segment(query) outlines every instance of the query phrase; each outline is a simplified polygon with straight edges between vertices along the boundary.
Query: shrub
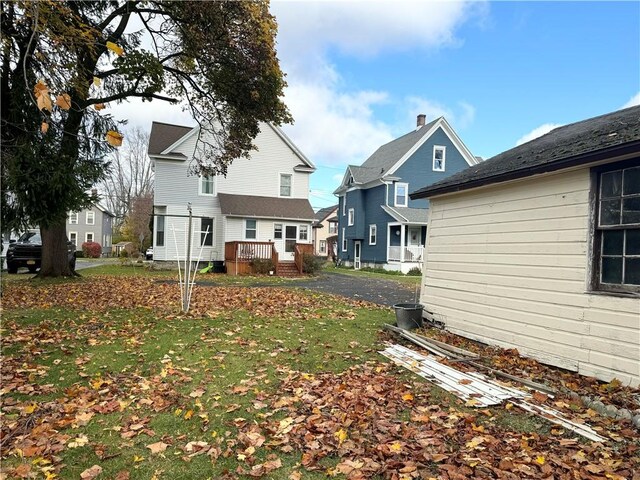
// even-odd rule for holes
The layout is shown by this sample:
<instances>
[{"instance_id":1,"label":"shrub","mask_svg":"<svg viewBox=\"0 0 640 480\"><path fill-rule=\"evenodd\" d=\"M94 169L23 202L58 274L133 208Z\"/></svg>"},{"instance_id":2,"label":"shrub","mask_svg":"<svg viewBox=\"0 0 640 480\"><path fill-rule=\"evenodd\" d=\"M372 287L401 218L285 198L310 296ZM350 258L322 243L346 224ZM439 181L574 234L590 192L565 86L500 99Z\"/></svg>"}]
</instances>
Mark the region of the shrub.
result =
<instances>
[{"instance_id":1,"label":"shrub","mask_svg":"<svg viewBox=\"0 0 640 480\"><path fill-rule=\"evenodd\" d=\"M422 270L418 267L412 267L407 273L408 276L421 276L422 274Z\"/></svg>"},{"instance_id":2,"label":"shrub","mask_svg":"<svg viewBox=\"0 0 640 480\"><path fill-rule=\"evenodd\" d=\"M252 266L254 273L259 274L267 274L271 271L275 271L275 265L271 259L255 258L251 260L250 265Z\"/></svg>"},{"instance_id":3,"label":"shrub","mask_svg":"<svg viewBox=\"0 0 640 480\"><path fill-rule=\"evenodd\" d=\"M100 258L102 251L101 245L96 242L83 242L82 245L82 250L84 258Z\"/></svg>"},{"instance_id":4,"label":"shrub","mask_svg":"<svg viewBox=\"0 0 640 480\"><path fill-rule=\"evenodd\" d=\"M129 257L129 253L126 249L122 248L119 254L120 259L121 258L127 258Z\"/></svg>"},{"instance_id":5,"label":"shrub","mask_svg":"<svg viewBox=\"0 0 640 480\"><path fill-rule=\"evenodd\" d=\"M305 253L303 256L303 272L309 274L314 275L323 268L325 262L324 258L310 254Z\"/></svg>"}]
</instances>

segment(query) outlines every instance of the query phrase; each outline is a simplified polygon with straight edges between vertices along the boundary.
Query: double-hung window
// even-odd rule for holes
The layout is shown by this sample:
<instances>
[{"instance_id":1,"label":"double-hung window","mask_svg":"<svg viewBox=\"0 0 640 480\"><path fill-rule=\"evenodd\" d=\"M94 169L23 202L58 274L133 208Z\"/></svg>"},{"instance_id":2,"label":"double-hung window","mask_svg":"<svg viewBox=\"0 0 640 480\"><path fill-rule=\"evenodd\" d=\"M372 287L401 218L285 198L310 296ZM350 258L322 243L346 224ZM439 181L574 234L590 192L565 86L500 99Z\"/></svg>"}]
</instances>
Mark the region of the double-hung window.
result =
<instances>
[{"instance_id":1,"label":"double-hung window","mask_svg":"<svg viewBox=\"0 0 640 480\"><path fill-rule=\"evenodd\" d=\"M346 232L346 228L342 228L342 251L345 252L347 251L347 245Z\"/></svg>"},{"instance_id":2,"label":"double-hung window","mask_svg":"<svg viewBox=\"0 0 640 480\"><path fill-rule=\"evenodd\" d=\"M257 237L257 221L254 219L246 219L245 222L245 239L248 240L255 240Z\"/></svg>"},{"instance_id":3,"label":"double-hung window","mask_svg":"<svg viewBox=\"0 0 640 480\"><path fill-rule=\"evenodd\" d=\"M374 223L369 226L369 245L376 245L377 237L377 227Z\"/></svg>"},{"instance_id":4,"label":"double-hung window","mask_svg":"<svg viewBox=\"0 0 640 480\"><path fill-rule=\"evenodd\" d=\"M319 253L324 254L327 252L327 244L326 240L320 240L319 243Z\"/></svg>"},{"instance_id":5,"label":"double-hung window","mask_svg":"<svg viewBox=\"0 0 640 480\"><path fill-rule=\"evenodd\" d=\"M165 215L158 215L156 218L156 228L155 232L156 236L156 247L163 247L165 239Z\"/></svg>"},{"instance_id":6,"label":"double-hung window","mask_svg":"<svg viewBox=\"0 0 640 480\"><path fill-rule=\"evenodd\" d=\"M355 212L353 208L350 208L348 211L348 226L350 226L354 225L355 216Z\"/></svg>"},{"instance_id":7,"label":"double-hung window","mask_svg":"<svg viewBox=\"0 0 640 480\"><path fill-rule=\"evenodd\" d=\"M395 183L395 192L394 205L398 207L407 207L408 189L408 183Z\"/></svg>"},{"instance_id":8,"label":"double-hung window","mask_svg":"<svg viewBox=\"0 0 640 480\"><path fill-rule=\"evenodd\" d=\"M87 211L86 214L86 224L89 225L94 225L95 223L95 213L92 211Z\"/></svg>"},{"instance_id":9,"label":"double-hung window","mask_svg":"<svg viewBox=\"0 0 640 480\"><path fill-rule=\"evenodd\" d=\"M433 171L444 172L445 170L446 151L446 147L442 146L437 146L437 145L433 147Z\"/></svg>"},{"instance_id":10,"label":"double-hung window","mask_svg":"<svg viewBox=\"0 0 640 480\"><path fill-rule=\"evenodd\" d=\"M214 218L201 218L201 246L213 246L213 236Z\"/></svg>"},{"instance_id":11,"label":"double-hung window","mask_svg":"<svg viewBox=\"0 0 640 480\"><path fill-rule=\"evenodd\" d=\"M71 212L69 216L69 224L78 224L78 212Z\"/></svg>"},{"instance_id":12,"label":"double-hung window","mask_svg":"<svg viewBox=\"0 0 640 480\"><path fill-rule=\"evenodd\" d=\"M329 222L329 226L328 228L329 234L336 234L338 230L337 222Z\"/></svg>"},{"instance_id":13,"label":"double-hung window","mask_svg":"<svg viewBox=\"0 0 640 480\"><path fill-rule=\"evenodd\" d=\"M292 197L292 174L280 174L280 197Z\"/></svg>"},{"instance_id":14,"label":"double-hung window","mask_svg":"<svg viewBox=\"0 0 640 480\"><path fill-rule=\"evenodd\" d=\"M283 225L281 224L274 224L274 239L282 239L283 237Z\"/></svg>"},{"instance_id":15,"label":"double-hung window","mask_svg":"<svg viewBox=\"0 0 640 480\"><path fill-rule=\"evenodd\" d=\"M298 237L300 241L307 241L308 239L308 225L300 225L298 231Z\"/></svg>"},{"instance_id":16,"label":"double-hung window","mask_svg":"<svg viewBox=\"0 0 640 480\"><path fill-rule=\"evenodd\" d=\"M638 159L633 161L620 163L594 170L597 183L597 211L594 228L594 289L599 290L622 292L640 292L640 165Z\"/></svg>"},{"instance_id":17,"label":"double-hung window","mask_svg":"<svg viewBox=\"0 0 640 480\"><path fill-rule=\"evenodd\" d=\"M199 190L200 195L211 196L215 195L214 181L214 177L206 176L201 176L200 179L200 192Z\"/></svg>"}]
</instances>

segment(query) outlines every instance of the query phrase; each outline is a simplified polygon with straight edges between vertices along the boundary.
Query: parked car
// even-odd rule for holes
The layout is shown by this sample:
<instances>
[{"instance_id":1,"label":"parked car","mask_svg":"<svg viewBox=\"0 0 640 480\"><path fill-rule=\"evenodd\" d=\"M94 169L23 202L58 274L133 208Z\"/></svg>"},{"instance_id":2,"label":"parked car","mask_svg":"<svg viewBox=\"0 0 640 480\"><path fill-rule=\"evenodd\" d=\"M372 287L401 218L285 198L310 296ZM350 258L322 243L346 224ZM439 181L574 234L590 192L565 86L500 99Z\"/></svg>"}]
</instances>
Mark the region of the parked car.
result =
<instances>
[{"instance_id":1,"label":"parked car","mask_svg":"<svg viewBox=\"0 0 640 480\"><path fill-rule=\"evenodd\" d=\"M146 260L153 260L153 247L149 247L146 251L145 256Z\"/></svg>"},{"instance_id":2,"label":"parked car","mask_svg":"<svg viewBox=\"0 0 640 480\"><path fill-rule=\"evenodd\" d=\"M34 273L41 267L42 243L41 236L39 230L29 230L22 235L17 241L9 245L6 255L7 271L11 274L16 274L19 267L27 267L30 273ZM72 269L75 269L76 262L75 253L75 245L71 242L67 241L67 251L69 264Z\"/></svg>"}]
</instances>

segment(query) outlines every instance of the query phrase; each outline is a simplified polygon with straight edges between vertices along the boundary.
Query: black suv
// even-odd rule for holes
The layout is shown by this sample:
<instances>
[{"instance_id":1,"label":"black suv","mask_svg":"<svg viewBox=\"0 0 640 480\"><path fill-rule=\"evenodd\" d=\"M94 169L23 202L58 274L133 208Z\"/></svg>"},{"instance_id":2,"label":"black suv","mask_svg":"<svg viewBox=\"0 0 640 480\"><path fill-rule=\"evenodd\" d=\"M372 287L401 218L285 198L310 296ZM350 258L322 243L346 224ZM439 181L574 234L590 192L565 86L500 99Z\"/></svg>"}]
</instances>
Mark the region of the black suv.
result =
<instances>
[{"instance_id":1,"label":"black suv","mask_svg":"<svg viewBox=\"0 0 640 480\"><path fill-rule=\"evenodd\" d=\"M34 273L40 268L41 264L42 242L39 230L30 230L22 235L16 242L10 244L7 250L6 257L7 269L8 273L13 274L17 273L18 268L23 267L28 268L29 272ZM76 265L75 250L75 245L68 241L67 246L68 259L71 269L74 270Z\"/></svg>"}]
</instances>

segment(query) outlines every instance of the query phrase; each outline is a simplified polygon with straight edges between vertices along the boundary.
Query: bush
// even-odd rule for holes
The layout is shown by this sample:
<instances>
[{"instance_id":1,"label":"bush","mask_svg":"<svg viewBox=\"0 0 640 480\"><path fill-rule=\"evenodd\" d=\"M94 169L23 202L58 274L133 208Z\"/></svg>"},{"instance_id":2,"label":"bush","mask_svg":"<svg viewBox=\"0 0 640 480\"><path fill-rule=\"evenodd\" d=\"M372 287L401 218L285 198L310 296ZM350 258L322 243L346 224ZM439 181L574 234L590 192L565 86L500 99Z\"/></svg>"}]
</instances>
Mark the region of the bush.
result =
<instances>
[{"instance_id":1,"label":"bush","mask_svg":"<svg viewBox=\"0 0 640 480\"><path fill-rule=\"evenodd\" d=\"M82 250L84 258L99 258L102 252L102 248L100 244L96 242L83 242L82 245Z\"/></svg>"},{"instance_id":2,"label":"bush","mask_svg":"<svg viewBox=\"0 0 640 480\"><path fill-rule=\"evenodd\" d=\"M323 267L326 260L324 258L310 254L305 253L303 256L303 272L309 274L313 275L320 271Z\"/></svg>"},{"instance_id":3,"label":"bush","mask_svg":"<svg viewBox=\"0 0 640 480\"><path fill-rule=\"evenodd\" d=\"M273 262L270 258L268 259L255 258L251 260L250 265L252 266L254 273L259 274L267 274L271 271L275 271L275 266Z\"/></svg>"},{"instance_id":4,"label":"bush","mask_svg":"<svg viewBox=\"0 0 640 480\"><path fill-rule=\"evenodd\" d=\"M119 254L120 259L121 258L127 258L129 257L129 253L126 249L122 248Z\"/></svg>"},{"instance_id":5,"label":"bush","mask_svg":"<svg viewBox=\"0 0 640 480\"><path fill-rule=\"evenodd\" d=\"M422 274L422 270L418 267L414 267L408 271L407 274L409 276L421 276Z\"/></svg>"},{"instance_id":6,"label":"bush","mask_svg":"<svg viewBox=\"0 0 640 480\"><path fill-rule=\"evenodd\" d=\"M381 267L364 267L359 270L361 271L389 275L404 275L401 271L389 270L387 270Z\"/></svg>"}]
</instances>

